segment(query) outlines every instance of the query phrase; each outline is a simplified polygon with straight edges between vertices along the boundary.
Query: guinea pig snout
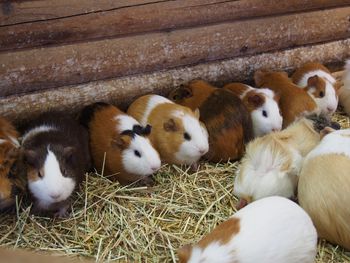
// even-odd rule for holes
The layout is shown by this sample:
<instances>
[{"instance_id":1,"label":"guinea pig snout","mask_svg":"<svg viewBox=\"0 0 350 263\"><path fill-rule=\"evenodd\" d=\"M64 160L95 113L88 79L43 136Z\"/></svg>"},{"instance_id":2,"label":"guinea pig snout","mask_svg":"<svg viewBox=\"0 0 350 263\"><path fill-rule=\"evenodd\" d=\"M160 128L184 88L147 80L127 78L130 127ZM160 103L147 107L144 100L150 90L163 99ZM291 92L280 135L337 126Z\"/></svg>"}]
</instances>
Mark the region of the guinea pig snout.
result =
<instances>
[{"instance_id":1,"label":"guinea pig snout","mask_svg":"<svg viewBox=\"0 0 350 263\"><path fill-rule=\"evenodd\" d=\"M61 193L55 192L54 193L50 193L49 196L54 200L59 200L61 196Z\"/></svg>"},{"instance_id":2,"label":"guinea pig snout","mask_svg":"<svg viewBox=\"0 0 350 263\"><path fill-rule=\"evenodd\" d=\"M335 112L335 107L329 106L327 108L328 113L332 113Z\"/></svg>"}]
</instances>

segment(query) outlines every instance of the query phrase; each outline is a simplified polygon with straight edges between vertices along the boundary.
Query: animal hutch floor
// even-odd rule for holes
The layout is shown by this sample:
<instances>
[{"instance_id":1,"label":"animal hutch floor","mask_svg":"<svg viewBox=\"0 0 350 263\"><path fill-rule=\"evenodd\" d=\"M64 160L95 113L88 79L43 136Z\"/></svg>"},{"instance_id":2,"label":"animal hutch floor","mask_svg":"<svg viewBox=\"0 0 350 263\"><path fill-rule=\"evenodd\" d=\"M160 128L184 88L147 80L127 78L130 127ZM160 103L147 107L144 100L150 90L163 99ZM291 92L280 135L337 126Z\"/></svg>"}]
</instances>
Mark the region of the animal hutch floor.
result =
<instances>
[{"instance_id":1,"label":"animal hutch floor","mask_svg":"<svg viewBox=\"0 0 350 263\"><path fill-rule=\"evenodd\" d=\"M94 258L100 262L108 261L153 262L176 262L176 249L181 245L193 242L199 239L216 225L234 213L237 200L232 194L235 171L238 163L229 162L224 164L216 164L202 163L197 172L191 172L187 169L174 166L165 165L155 177L157 185L150 189L142 188L122 187L97 173L88 175L86 181L82 186L80 193L76 196L71 217L67 219L52 219L33 216L29 213L29 209L19 202L17 210L14 214L2 215L0 219L0 246L15 247L58 254L76 255ZM318 245L318 253L316 262L350 262L350 253L338 247L321 240ZM345 128L350 126L349 119L343 114L338 114L334 117Z\"/></svg>"}]
</instances>

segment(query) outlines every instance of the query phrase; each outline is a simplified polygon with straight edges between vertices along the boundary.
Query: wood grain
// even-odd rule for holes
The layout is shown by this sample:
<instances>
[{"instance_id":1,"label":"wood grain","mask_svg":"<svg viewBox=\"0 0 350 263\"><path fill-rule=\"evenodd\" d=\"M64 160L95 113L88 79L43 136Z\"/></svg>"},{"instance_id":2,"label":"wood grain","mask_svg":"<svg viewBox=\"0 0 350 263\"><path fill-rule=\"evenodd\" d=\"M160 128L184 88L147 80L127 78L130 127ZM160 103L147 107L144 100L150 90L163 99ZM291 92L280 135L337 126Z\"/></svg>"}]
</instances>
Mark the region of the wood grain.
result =
<instances>
[{"instance_id":1,"label":"wood grain","mask_svg":"<svg viewBox=\"0 0 350 263\"><path fill-rule=\"evenodd\" d=\"M286 70L290 72L297 67L310 60L323 62L327 65L330 63L338 63L350 56L350 39L327 43L301 47L287 50L245 57L241 57L228 60L206 63L147 74L118 78L102 81L91 82L85 84L61 87L53 90L44 91L23 95L16 95L4 98L0 98L0 114L19 124L30 121L41 113L50 110L58 110L70 114L75 114L84 106L97 101L103 101L115 104L124 109L136 98L142 95L150 93L154 93L166 95L174 88L191 80L200 78L219 86L229 82L239 81L241 82L250 81L255 70L262 68L267 68L277 70Z\"/></svg>"},{"instance_id":2,"label":"wood grain","mask_svg":"<svg viewBox=\"0 0 350 263\"><path fill-rule=\"evenodd\" d=\"M293 47L301 45L348 38L350 36L349 25L350 7L334 9L250 20L179 30L167 33L157 33L77 44L4 53L0 53L0 96L5 96L42 90L60 86L129 75L149 72L216 60L224 59Z\"/></svg>"},{"instance_id":3,"label":"wood grain","mask_svg":"<svg viewBox=\"0 0 350 263\"><path fill-rule=\"evenodd\" d=\"M350 0L297 0L281 1L277 5L275 0L216 1L208 0L166 1L153 3L149 1L130 1L129 6L125 7L125 1L102 1L98 4L94 4L89 1L61 1L31 1L19 2L18 5L34 5L33 9L22 9L43 16L40 21L0 27L0 50L7 50L65 43L98 39L110 37L124 36L130 34L178 29L186 27L190 27L259 16L268 16L324 8L329 8L339 6L350 5ZM71 14L71 16L55 19L41 20L49 16L44 14L49 14L54 17ZM89 2L86 4L78 6L79 2ZM17 16L13 14L9 14L9 19ZM109 11L100 11L107 8L110 4ZM0 23L4 19L4 14L0 19ZM75 11L79 15L73 15Z\"/></svg>"}]
</instances>

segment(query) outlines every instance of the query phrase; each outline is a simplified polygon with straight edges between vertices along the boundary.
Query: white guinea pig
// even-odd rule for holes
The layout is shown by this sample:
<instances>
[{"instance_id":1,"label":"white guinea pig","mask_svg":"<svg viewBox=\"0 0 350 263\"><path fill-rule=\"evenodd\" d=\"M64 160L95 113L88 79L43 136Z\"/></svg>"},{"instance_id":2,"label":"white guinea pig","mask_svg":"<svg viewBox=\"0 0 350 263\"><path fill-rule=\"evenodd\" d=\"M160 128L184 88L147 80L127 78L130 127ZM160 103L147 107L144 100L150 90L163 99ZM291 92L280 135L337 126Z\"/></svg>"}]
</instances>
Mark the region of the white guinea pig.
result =
<instances>
[{"instance_id":1,"label":"white guinea pig","mask_svg":"<svg viewBox=\"0 0 350 263\"><path fill-rule=\"evenodd\" d=\"M335 112L337 108L338 102L337 87L335 78L331 74L331 73L326 67L319 63L314 63L310 62L305 64L301 67L296 70L292 76L292 81L296 84L301 88L308 87L307 90L311 97L312 97L323 114L331 114Z\"/></svg>"},{"instance_id":2,"label":"white guinea pig","mask_svg":"<svg viewBox=\"0 0 350 263\"><path fill-rule=\"evenodd\" d=\"M347 60L343 76L343 86L340 88L339 93L339 97L340 103L343 107L345 112L350 116L350 60Z\"/></svg>"},{"instance_id":3,"label":"white guinea pig","mask_svg":"<svg viewBox=\"0 0 350 263\"><path fill-rule=\"evenodd\" d=\"M152 132L150 135L151 142L159 153L162 160L168 163L175 164L186 164L191 165L196 163L203 155L207 153L209 148L208 139L208 133L205 127L199 120L199 111L197 110L194 112L189 108L176 104L164 97L157 95L145 95L134 101L130 106L127 113L132 116L144 126L148 124L152 125Z\"/></svg>"},{"instance_id":4,"label":"white guinea pig","mask_svg":"<svg viewBox=\"0 0 350 263\"><path fill-rule=\"evenodd\" d=\"M317 245L317 233L310 218L305 211L292 201L282 197L273 196L262 199L252 203L234 214L231 218L217 226L214 230L193 246L187 245L178 250L179 262L184 263L273 263L311 263L315 260Z\"/></svg>"},{"instance_id":5,"label":"white guinea pig","mask_svg":"<svg viewBox=\"0 0 350 263\"><path fill-rule=\"evenodd\" d=\"M259 89L256 89L248 85L241 83L231 83L224 86L223 88L228 90L232 92L241 99L251 115L253 126L254 136L258 137L271 132L281 130L283 121L278 104L279 98L272 90L263 88Z\"/></svg>"}]
</instances>

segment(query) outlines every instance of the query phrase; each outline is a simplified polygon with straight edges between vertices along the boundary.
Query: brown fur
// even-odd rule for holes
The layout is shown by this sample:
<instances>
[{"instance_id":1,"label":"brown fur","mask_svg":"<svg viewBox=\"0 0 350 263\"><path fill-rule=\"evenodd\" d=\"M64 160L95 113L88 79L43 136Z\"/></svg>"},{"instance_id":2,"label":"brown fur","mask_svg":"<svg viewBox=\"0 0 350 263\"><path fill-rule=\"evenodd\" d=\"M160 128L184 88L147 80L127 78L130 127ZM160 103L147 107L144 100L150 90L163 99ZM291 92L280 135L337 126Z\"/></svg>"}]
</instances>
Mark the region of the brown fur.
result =
<instances>
[{"instance_id":1,"label":"brown fur","mask_svg":"<svg viewBox=\"0 0 350 263\"><path fill-rule=\"evenodd\" d=\"M218 242L223 245L227 244L229 242L239 233L240 229L240 222L239 218L233 217L220 224L211 232L203 238L196 244L194 246L204 249L212 243L214 242ZM179 263L186 263L190 259L192 251L192 245L187 245L182 247L177 251L179 258Z\"/></svg>"},{"instance_id":2,"label":"brown fur","mask_svg":"<svg viewBox=\"0 0 350 263\"><path fill-rule=\"evenodd\" d=\"M147 123L152 126L152 131L149 137L156 150L159 152L162 161L172 164L181 164L175 157L175 153L179 151L179 148L184 140L183 138L184 128L182 122L179 118L171 116L173 111L181 111L198 119L198 117L190 108L172 103L164 103L156 106L151 112L148 117ZM146 107L151 95L147 95L139 98L131 104L127 112L137 120L141 121L144 115ZM173 122L175 125L174 129L165 130L165 128L169 122Z\"/></svg>"},{"instance_id":3,"label":"brown fur","mask_svg":"<svg viewBox=\"0 0 350 263\"><path fill-rule=\"evenodd\" d=\"M310 96L305 89L301 89L297 86L289 79L287 74L284 72L257 71L254 76L257 87L261 87L268 88L272 90L280 95L279 107L280 107L283 119L283 128L286 127L297 119L306 115L314 113L318 109L316 104Z\"/></svg>"},{"instance_id":4,"label":"brown fur","mask_svg":"<svg viewBox=\"0 0 350 263\"><path fill-rule=\"evenodd\" d=\"M303 65L294 72L291 78L294 83L298 83L303 77L306 73L311 72L309 71L321 70L327 73L331 74L331 73L326 67L321 64L317 62L308 62Z\"/></svg>"},{"instance_id":5,"label":"brown fur","mask_svg":"<svg viewBox=\"0 0 350 263\"><path fill-rule=\"evenodd\" d=\"M306 210L312 219L320 237L324 238L332 242L340 245L349 250L350 248L350 211L349 207L350 199L350 178L349 174L350 166L350 161L348 157L338 154L329 154L315 157L307 161L304 165L300 175L298 190L298 197L300 205Z\"/></svg>"},{"instance_id":6,"label":"brown fur","mask_svg":"<svg viewBox=\"0 0 350 263\"><path fill-rule=\"evenodd\" d=\"M190 82L187 86L178 88L169 95L175 102L188 107L192 109L199 108L200 112L200 120L206 125L209 135L209 152L204 156L209 160L216 162L239 159L243 154L245 149L244 145L253 137L252 132L252 125L250 115L240 99L228 90L216 88L205 82L199 80ZM188 91L188 96L182 96L184 89Z\"/></svg>"},{"instance_id":7,"label":"brown fur","mask_svg":"<svg viewBox=\"0 0 350 263\"><path fill-rule=\"evenodd\" d=\"M114 118L120 115L125 115L125 113L111 105L95 112L89 124L90 138L90 147L94 165L98 171L102 171L102 168L105 176L113 175L113 178L117 180L122 184L129 184L135 181L145 179L136 175L128 173L124 168L122 162L121 157L123 150L129 147L131 141L131 137L127 135L119 135L122 131L117 129L118 121Z\"/></svg>"},{"instance_id":8,"label":"brown fur","mask_svg":"<svg viewBox=\"0 0 350 263\"><path fill-rule=\"evenodd\" d=\"M230 83L225 85L223 88L230 91L236 95L237 96L241 96L248 88L248 86L242 83L238 83L234 82L235 83Z\"/></svg>"}]
</instances>

